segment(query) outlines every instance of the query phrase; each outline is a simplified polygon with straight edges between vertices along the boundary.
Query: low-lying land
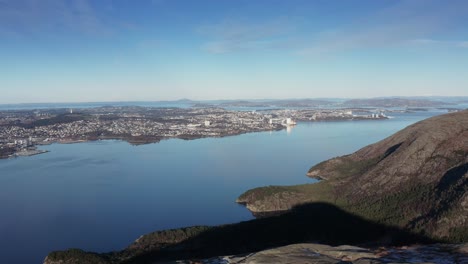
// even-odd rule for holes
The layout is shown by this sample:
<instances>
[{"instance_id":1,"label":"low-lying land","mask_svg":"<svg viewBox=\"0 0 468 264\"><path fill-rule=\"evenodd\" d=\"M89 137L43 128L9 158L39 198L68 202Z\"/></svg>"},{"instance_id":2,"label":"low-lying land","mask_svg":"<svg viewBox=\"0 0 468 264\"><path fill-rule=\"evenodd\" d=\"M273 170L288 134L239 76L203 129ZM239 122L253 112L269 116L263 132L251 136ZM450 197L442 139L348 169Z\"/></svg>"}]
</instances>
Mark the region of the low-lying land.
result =
<instances>
[{"instance_id":1,"label":"low-lying land","mask_svg":"<svg viewBox=\"0 0 468 264\"><path fill-rule=\"evenodd\" d=\"M285 127L279 123L269 123L267 118L261 114L249 112L229 111L218 108L191 108L187 109L173 108L116 107L99 107L101 108L79 109L74 110L66 109L57 110L15 111L0 112L0 159L24 152L27 149L38 145L58 143L80 142L101 139L118 139L127 141L132 144L140 144L151 143L170 138L193 139L207 137L220 137L252 132L279 130Z\"/></svg>"},{"instance_id":2,"label":"low-lying land","mask_svg":"<svg viewBox=\"0 0 468 264\"><path fill-rule=\"evenodd\" d=\"M338 99L295 99L273 100L267 100L253 101L243 100L227 101L219 104L211 102L197 102L196 105L228 107L276 107L299 108L314 108L327 106L338 107L398 107L435 107L453 105L454 103L445 101L448 99L455 99L453 98L437 98L425 97L421 98L413 97L384 97L380 98L352 99L349 100ZM461 103L464 97L456 97Z\"/></svg>"},{"instance_id":3,"label":"low-lying land","mask_svg":"<svg viewBox=\"0 0 468 264\"><path fill-rule=\"evenodd\" d=\"M6 111L0 112L0 158L6 158L14 156L21 156L27 153L33 153L35 146L54 143L62 143L81 142L102 139L115 139L124 140L134 145L158 142L165 139L178 138L187 140L208 137L221 137L253 132L280 130L291 124L285 121L295 119L302 121L382 119L387 117L381 114L374 114L354 115L348 110L297 110L293 111L283 110L264 112L231 111L220 108L163 108L141 107L97 107L99 108L71 109L57 109Z\"/></svg>"}]
</instances>

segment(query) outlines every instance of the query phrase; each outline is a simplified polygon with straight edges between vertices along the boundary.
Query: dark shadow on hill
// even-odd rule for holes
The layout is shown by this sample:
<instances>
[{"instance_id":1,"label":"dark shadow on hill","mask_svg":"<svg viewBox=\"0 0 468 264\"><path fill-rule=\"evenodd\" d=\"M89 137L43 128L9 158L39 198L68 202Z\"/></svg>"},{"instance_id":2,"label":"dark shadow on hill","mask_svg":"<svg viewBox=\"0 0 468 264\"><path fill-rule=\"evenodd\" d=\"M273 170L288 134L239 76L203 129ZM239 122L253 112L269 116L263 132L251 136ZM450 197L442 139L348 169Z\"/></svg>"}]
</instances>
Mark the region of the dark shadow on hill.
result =
<instances>
[{"instance_id":1,"label":"dark shadow on hill","mask_svg":"<svg viewBox=\"0 0 468 264\"><path fill-rule=\"evenodd\" d=\"M197 259L217 256L247 253L295 243L312 242L333 245L362 245L366 246L399 245L417 243L430 243L435 242L424 236L410 233L400 229L371 222L347 212L333 205L325 203L313 203L297 207L285 214L233 224L214 227L180 243L162 248L152 252L147 252L131 259L124 263L149 263L160 261L182 259Z\"/></svg>"},{"instance_id":2,"label":"dark shadow on hill","mask_svg":"<svg viewBox=\"0 0 468 264\"><path fill-rule=\"evenodd\" d=\"M449 191L452 189L457 190L462 189L463 186L466 186L467 181L468 180L463 178L468 172L468 163L465 163L461 165L453 168L449 170L444 174L436 188L436 191L438 195L440 195L444 192Z\"/></svg>"},{"instance_id":3,"label":"dark shadow on hill","mask_svg":"<svg viewBox=\"0 0 468 264\"><path fill-rule=\"evenodd\" d=\"M384 160L386 158L395 152L403 143L399 143L399 144L394 145L386 150L386 151L380 161Z\"/></svg>"},{"instance_id":4,"label":"dark shadow on hill","mask_svg":"<svg viewBox=\"0 0 468 264\"><path fill-rule=\"evenodd\" d=\"M443 214L451 209L451 205L457 204L466 192L468 188L468 178L464 176L468 174L468 163L464 163L449 170L443 175L439 182L436 186L433 199L431 202L433 205L431 209L428 213L420 216L416 218L409 222L407 226L410 228L415 228L422 223L427 222L431 219L436 219L442 216Z\"/></svg>"}]
</instances>

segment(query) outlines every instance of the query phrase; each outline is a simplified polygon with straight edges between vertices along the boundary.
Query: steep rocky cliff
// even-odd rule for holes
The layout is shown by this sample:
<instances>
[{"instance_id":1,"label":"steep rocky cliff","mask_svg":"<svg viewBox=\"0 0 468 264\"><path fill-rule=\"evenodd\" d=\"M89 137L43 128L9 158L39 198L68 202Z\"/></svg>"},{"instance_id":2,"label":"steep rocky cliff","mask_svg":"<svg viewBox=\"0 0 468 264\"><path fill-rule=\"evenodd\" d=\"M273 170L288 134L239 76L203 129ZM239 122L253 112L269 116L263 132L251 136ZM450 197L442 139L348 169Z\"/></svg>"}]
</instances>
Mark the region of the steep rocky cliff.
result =
<instances>
[{"instance_id":1,"label":"steep rocky cliff","mask_svg":"<svg viewBox=\"0 0 468 264\"><path fill-rule=\"evenodd\" d=\"M245 205L255 214L283 211L300 204L319 201L332 203L348 211L372 220L387 224L396 225L414 231L450 241L468 241L468 110L433 117L414 124L381 141L363 148L353 154L335 158L318 164L310 169L306 175L323 180L319 183L284 187L266 187L250 190L239 197L237 201Z\"/></svg>"},{"instance_id":2,"label":"steep rocky cliff","mask_svg":"<svg viewBox=\"0 0 468 264\"><path fill-rule=\"evenodd\" d=\"M246 255L218 257L206 260L201 263L238 264L265 264L269 263L284 264L301 264L305 263L318 264L361 264L410 263L414 264L433 263L468 263L468 244L436 244L423 246L401 247L383 247L372 249L350 246L344 246L332 247L327 245L306 243L308 244L294 244L282 247L270 249ZM179 263L191 263L188 261Z\"/></svg>"}]
</instances>

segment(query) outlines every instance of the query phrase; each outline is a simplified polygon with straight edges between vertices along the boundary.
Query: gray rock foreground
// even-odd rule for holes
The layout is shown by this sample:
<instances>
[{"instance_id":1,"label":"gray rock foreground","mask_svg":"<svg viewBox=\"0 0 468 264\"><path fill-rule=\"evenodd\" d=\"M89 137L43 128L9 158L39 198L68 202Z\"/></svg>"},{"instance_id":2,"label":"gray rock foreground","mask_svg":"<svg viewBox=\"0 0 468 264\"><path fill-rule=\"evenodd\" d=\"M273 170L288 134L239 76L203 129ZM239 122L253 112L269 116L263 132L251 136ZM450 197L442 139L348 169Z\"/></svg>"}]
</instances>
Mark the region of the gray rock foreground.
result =
<instances>
[{"instance_id":1,"label":"gray rock foreground","mask_svg":"<svg viewBox=\"0 0 468 264\"><path fill-rule=\"evenodd\" d=\"M197 261L191 260L177 261L168 263L191 264L201 263L206 264L262 264L266 263L289 264L302 264L306 263L315 264L363 264L412 263L427 264L431 263L438 264L463 264L468 263L468 244L437 244L421 246L404 247L380 248L372 250L353 246L341 246L335 247L318 244L294 244L286 246L262 251L245 255L229 256L219 257Z\"/></svg>"}]
</instances>

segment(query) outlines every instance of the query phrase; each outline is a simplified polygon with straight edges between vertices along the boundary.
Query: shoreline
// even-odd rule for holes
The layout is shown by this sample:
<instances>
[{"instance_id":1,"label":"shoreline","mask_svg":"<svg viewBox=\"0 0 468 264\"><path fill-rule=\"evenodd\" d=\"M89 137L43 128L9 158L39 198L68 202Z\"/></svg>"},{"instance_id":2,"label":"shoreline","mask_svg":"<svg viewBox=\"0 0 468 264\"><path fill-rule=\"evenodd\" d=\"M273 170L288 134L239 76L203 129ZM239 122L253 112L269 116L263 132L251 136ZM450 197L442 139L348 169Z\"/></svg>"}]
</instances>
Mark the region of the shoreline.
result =
<instances>
[{"instance_id":1,"label":"shoreline","mask_svg":"<svg viewBox=\"0 0 468 264\"><path fill-rule=\"evenodd\" d=\"M262 132L271 132L285 130L287 127L282 127L269 130L251 131L246 131L238 133L231 134L227 134L215 136L193 136L183 135L175 137L162 137L146 138L140 139L136 138L118 137L108 136L86 139L72 139L58 140L44 141L36 143L33 147L37 149L37 146L45 146L55 144L75 144L91 142L99 141L104 140L114 140L119 141L126 142L131 145L135 146L158 143L164 140L176 139L185 140L194 140L206 138L221 138L240 135L244 134ZM12 158L27 157L31 156L38 155L50 152L51 151L47 150L33 149L35 150L22 150L8 155L0 156L0 160Z\"/></svg>"},{"instance_id":2,"label":"shoreline","mask_svg":"<svg viewBox=\"0 0 468 264\"><path fill-rule=\"evenodd\" d=\"M20 157L26 157L33 156L50 152L51 151L45 150L33 149L35 150L23 150L15 153L10 156L11 157L15 157L13 158Z\"/></svg>"},{"instance_id":3,"label":"shoreline","mask_svg":"<svg viewBox=\"0 0 468 264\"><path fill-rule=\"evenodd\" d=\"M163 140L175 139L188 140L193 140L205 138L222 138L232 136L236 136L244 134L260 132L271 132L285 130L290 126L281 126L266 130L261 130L245 131L212 136L208 135L180 135L173 137L156 136L144 137L146 136L139 137L117 136L103 136L84 139L62 139L38 142L34 143L33 147L55 144L73 144L90 142L102 140L116 140L123 141L135 146L141 145L158 143ZM313 120L302 120L300 119L296 122L301 123L328 122L362 121L377 121L388 120L390 117L370 118L336 118ZM6 155L0 155L0 160L3 159L32 156L51 152L44 150L38 150L32 153L21 153L23 150Z\"/></svg>"}]
</instances>

